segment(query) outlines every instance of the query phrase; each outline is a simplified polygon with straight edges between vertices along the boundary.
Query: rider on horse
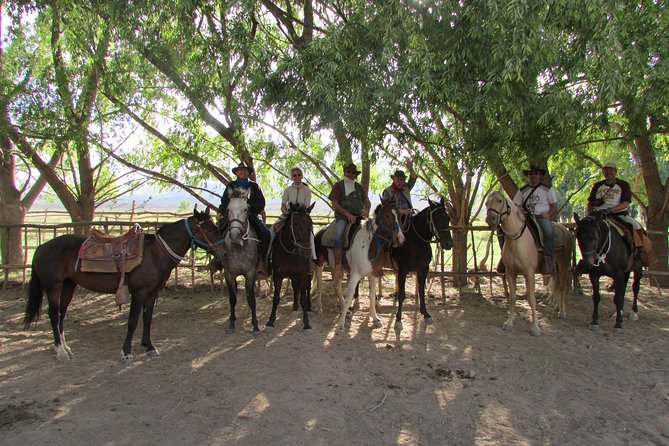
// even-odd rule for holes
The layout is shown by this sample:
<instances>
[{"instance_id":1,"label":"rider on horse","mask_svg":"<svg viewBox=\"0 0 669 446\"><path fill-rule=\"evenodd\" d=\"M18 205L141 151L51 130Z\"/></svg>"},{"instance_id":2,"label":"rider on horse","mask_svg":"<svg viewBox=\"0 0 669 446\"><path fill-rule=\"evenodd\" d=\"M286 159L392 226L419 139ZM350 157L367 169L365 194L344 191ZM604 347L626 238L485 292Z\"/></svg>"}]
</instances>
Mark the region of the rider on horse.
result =
<instances>
[{"instance_id":1,"label":"rider on horse","mask_svg":"<svg viewBox=\"0 0 669 446\"><path fill-rule=\"evenodd\" d=\"M595 183L588 198L587 210L589 214L595 211L609 215L614 219L625 224L631 232L634 247L638 248L640 257L644 266L649 266L658 262L659 260L653 256L649 240L644 243L644 241L647 237L640 223L628 214L628 211L632 196L631 189L629 183L621 179L617 178L617 167L615 163L609 162L602 167L602 172L604 179Z\"/></svg>"},{"instance_id":2,"label":"rider on horse","mask_svg":"<svg viewBox=\"0 0 669 446\"><path fill-rule=\"evenodd\" d=\"M268 268L263 263L267 256L267 252L270 244L270 232L260 219L259 215L263 214L265 206L265 198L258 184L249 178L254 172L251 167L242 162L237 166L232 169L232 173L238 177L229 183L226 187L222 197L219 212L221 219L219 226L223 232L227 223L227 209L229 204L230 198L229 192L233 189L250 190L250 194L248 200L249 208L248 219L250 224L256 233L260 237L259 252L261 261L260 266L266 269Z\"/></svg>"},{"instance_id":3,"label":"rider on horse","mask_svg":"<svg viewBox=\"0 0 669 446\"><path fill-rule=\"evenodd\" d=\"M343 254L343 239L345 230L349 223L354 224L358 218L362 217L367 218L371 207L371 203L366 190L361 184L354 180L361 172L357 170L356 165L351 162L344 166L344 179L335 183L329 195L335 214L335 231L333 243L333 250L335 263L335 267L333 273L333 278L343 278L342 262Z\"/></svg>"},{"instance_id":4,"label":"rider on horse","mask_svg":"<svg viewBox=\"0 0 669 446\"><path fill-rule=\"evenodd\" d=\"M544 250L539 267L540 272L544 274L551 274L555 272L555 239L553 223L551 219L555 217L557 212L557 201L555 189L540 182L546 172L546 170L537 166L533 166L522 171L527 178L527 184L520 188L514 197L513 201L518 207L521 212L525 213L529 212L533 214L537 223L540 227L543 234L543 248Z\"/></svg>"},{"instance_id":5,"label":"rider on horse","mask_svg":"<svg viewBox=\"0 0 669 446\"><path fill-rule=\"evenodd\" d=\"M397 210L399 211L403 219L402 223L411 215L413 209L411 199L411 191L415 184L416 183L417 175L413 168L413 162L408 160L407 165L410 174L408 183L406 180L406 173L402 170L398 169L391 177L393 183L383 191L382 198L384 201L388 201L395 197Z\"/></svg>"}]
</instances>

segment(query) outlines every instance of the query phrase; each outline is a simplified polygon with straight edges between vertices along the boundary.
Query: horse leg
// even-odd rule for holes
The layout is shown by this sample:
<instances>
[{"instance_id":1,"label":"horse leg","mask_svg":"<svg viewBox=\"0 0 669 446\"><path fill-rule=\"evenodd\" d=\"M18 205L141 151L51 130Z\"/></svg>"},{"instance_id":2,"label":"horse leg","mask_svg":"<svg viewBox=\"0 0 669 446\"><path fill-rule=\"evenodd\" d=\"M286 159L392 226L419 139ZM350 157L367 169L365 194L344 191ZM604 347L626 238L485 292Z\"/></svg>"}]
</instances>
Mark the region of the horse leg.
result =
<instances>
[{"instance_id":1,"label":"horse leg","mask_svg":"<svg viewBox=\"0 0 669 446\"><path fill-rule=\"evenodd\" d=\"M396 275L397 289L397 293L396 295L398 303L398 308L396 314L395 329L400 330L403 328L402 319L403 304L405 299L405 291L407 271L400 269Z\"/></svg>"},{"instance_id":2,"label":"horse leg","mask_svg":"<svg viewBox=\"0 0 669 446\"><path fill-rule=\"evenodd\" d=\"M255 283L255 278L253 273L246 277L246 284L247 302L249 307L251 311L253 330L254 337L260 334L260 331L257 317L255 293L253 284ZM279 294L281 290L279 285Z\"/></svg>"},{"instance_id":3,"label":"horse leg","mask_svg":"<svg viewBox=\"0 0 669 446\"><path fill-rule=\"evenodd\" d=\"M509 331L513 330L513 326L515 315L516 289L516 277L511 275L507 270L505 275L508 285L509 289L508 302L508 316L506 320L503 325L503 329Z\"/></svg>"},{"instance_id":4,"label":"horse leg","mask_svg":"<svg viewBox=\"0 0 669 446\"><path fill-rule=\"evenodd\" d=\"M151 326L154 308L155 306L155 301L157 297L157 292L148 296L143 306L143 310L142 314L143 320L143 332L141 344L144 347L147 354L151 358L159 356L159 350L152 344L151 337Z\"/></svg>"},{"instance_id":5,"label":"horse leg","mask_svg":"<svg viewBox=\"0 0 669 446\"><path fill-rule=\"evenodd\" d=\"M57 356L57 360L61 362L65 362L71 359L62 344L62 326L64 318L64 315L61 316L60 305L60 300L62 295L63 283L57 283L46 292L49 303L48 312L54 340L54 350Z\"/></svg>"},{"instance_id":6,"label":"horse leg","mask_svg":"<svg viewBox=\"0 0 669 446\"><path fill-rule=\"evenodd\" d=\"M632 289L633 292L632 311L629 316L630 320L637 321L638 319L638 296L640 288L640 282L642 274L641 270L634 270Z\"/></svg>"},{"instance_id":7,"label":"horse leg","mask_svg":"<svg viewBox=\"0 0 669 446\"><path fill-rule=\"evenodd\" d=\"M293 306L292 311L296 312L299 310L300 298L301 300L300 288L298 284L298 282L296 278L291 278L291 283L293 294Z\"/></svg>"},{"instance_id":8,"label":"horse leg","mask_svg":"<svg viewBox=\"0 0 669 446\"><path fill-rule=\"evenodd\" d=\"M316 311L319 315L323 313L322 298L322 283L323 265L317 265L315 270L314 279L316 283L316 287L317 293L316 291L317 300Z\"/></svg>"},{"instance_id":9,"label":"horse leg","mask_svg":"<svg viewBox=\"0 0 669 446\"><path fill-rule=\"evenodd\" d=\"M229 325L228 330L231 332L235 330L236 316L236 312L235 312L237 300L236 296L237 292L237 287L236 278L231 278L226 274L225 278L226 284L228 291L230 310Z\"/></svg>"},{"instance_id":10,"label":"horse leg","mask_svg":"<svg viewBox=\"0 0 669 446\"><path fill-rule=\"evenodd\" d=\"M274 275L274 279L273 281L274 285L273 302L271 313L268 321L265 328L267 331L271 331L274 327L274 323L276 320L276 313L280 302L281 284L284 279L278 276L279 275Z\"/></svg>"},{"instance_id":11,"label":"horse leg","mask_svg":"<svg viewBox=\"0 0 669 446\"><path fill-rule=\"evenodd\" d=\"M353 300L355 289L361 278L360 273L356 270L350 272L347 290L347 294L346 298L340 297L341 311L338 322L337 330L337 334L344 334L346 316ZM339 293L341 293L342 283L341 285L341 280L335 281L335 289L338 283Z\"/></svg>"},{"instance_id":12,"label":"horse leg","mask_svg":"<svg viewBox=\"0 0 669 446\"><path fill-rule=\"evenodd\" d=\"M128 363L132 363L134 359L131 350L132 339L138 323L140 311L142 311L146 296L142 293L136 291L131 294L131 300L126 338L122 347L122 360Z\"/></svg>"},{"instance_id":13,"label":"horse leg","mask_svg":"<svg viewBox=\"0 0 669 446\"><path fill-rule=\"evenodd\" d=\"M351 313L352 313L359 310L360 309L359 296L359 287L360 283L359 281L355 288L354 297L354 302L352 306L350 308Z\"/></svg>"},{"instance_id":14,"label":"horse leg","mask_svg":"<svg viewBox=\"0 0 669 446\"><path fill-rule=\"evenodd\" d=\"M419 302L420 308L420 312L424 317L424 319L427 324L431 324L433 323L431 315L428 312L426 306L425 288L426 284L427 274L428 272L426 268L422 270L417 272L416 277L418 286Z\"/></svg>"},{"instance_id":15,"label":"horse leg","mask_svg":"<svg viewBox=\"0 0 669 446\"><path fill-rule=\"evenodd\" d=\"M309 321L308 314L309 309L310 311L309 293L309 289L310 279L309 274L299 279L297 279L298 287L300 294L300 304L302 308L303 312L303 330L310 330L311 328Z\"/></svg>"},{"instance_id":16,"label":"horse leg","mask_svg":"<svg viewBox=\"0 0 669 446\"><path fill-rule=\"evenodd\" d=\"M538 322L536 307L535 277L533 273L529 273L526 277L526 286L527 290L528 300L531 310L531 321L530 334L534 336L541 336L541 331L539 327Z\"/></svg>"},{"instance_id":17,"label":"horse leg","mask_svg":"<svg viewBox=\"0 0 669 446\"><path fill-rule=\"evenodd\" d=\"M623 326L622 326L624 310L624 296L627 284L627 280L625 280L629 278L629 272L624 275L624 276L614 279L615 290L614 295L614 302L616 309L616 320L613 331L616 333L621 334L623 331Z\"/></svg>"},{"instance_id":18,"label":"horse leg","mask_svg":"<svg viewBox=\"0 0 669 446\"><path fill-rule=\"evenodd\" d=\"M68 279L63 282L60 303L60 313L59 324L61 344L62 348L70 359L73 357L72 351L67 344L64 331L64 320L67 310L72 299L74 291L76 287L76 283Z\"/></svg>"},{"instance_id":19,"label":"horse leg","mask_svg":"<svg viewBox=\"0 0 669 446\"><path fill-rule=\"evenodd\" d=\"M377 314L376 307L376 295L377 279L372 273L368 276L370 292L369 290L370 302L369 317L371 318L373 326L376 328L379 328L383 326Z\"/></svg>"},{"instance_id":20,"label":"horse leg","mask_svg":"<svg viewBox=\"0 0 669 446\"><path fill-rule=\"evenodd\" d=\"M593 292L593 297L592 295L593 303L593 309L592 320L590 324L590 329L595 331L599 331L599 316L598 307L601 300L600 290L599 283L599 276L594 276L592 273L589 275Z\"/></svg>"}]
</instances>

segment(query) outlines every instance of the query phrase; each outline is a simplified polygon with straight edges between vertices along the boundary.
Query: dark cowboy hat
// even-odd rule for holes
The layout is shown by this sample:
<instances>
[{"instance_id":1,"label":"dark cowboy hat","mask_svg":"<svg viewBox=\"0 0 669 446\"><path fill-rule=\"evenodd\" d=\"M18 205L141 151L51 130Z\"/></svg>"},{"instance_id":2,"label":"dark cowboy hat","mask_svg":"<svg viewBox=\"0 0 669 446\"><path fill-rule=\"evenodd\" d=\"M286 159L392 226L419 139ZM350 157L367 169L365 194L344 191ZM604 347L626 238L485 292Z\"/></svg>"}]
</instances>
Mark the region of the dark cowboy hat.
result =
<instances>
[{"instance_id":1,"label":"dark cowboy hat","mask_svg":"<svg viewBox=\"0 0 669 446\"><path fill-rule=\"evenodd\" d=\"M538 166L534 165L535 166L532 166L528 169L523 170L523 174L527 176L530 172L537 171L542 175L545 175L546 171L546 170Z\"/></svg>"},{"instance_id":2,"label":"dark cowboy hat","mask_svg":"<svg viewBox=\"0 0 669 446\"><path fill-rule=\"evenodd\" d=\"M349 171L353 171L357 174L359 174L362 172L358 170L356 165L352 162L347 164L343 167L343 171L345 172L351 170Z\"/></svg>"},{"instance_id":3,"label":"dark cowboy hat","mask_svg":"<svg viewBox=\"0 0 669 446\"><path fill-rule=\"evenodd\" d=\"M232 169L232 172L235 176L239 169L246 169L249 173L250 174L254 172L253 167L252 169L249 165L248 167L244 162L241 162L240 164Z\"/></svg>"},{"instance_id":4,"label":"dark cowboy hat","mask_svg":"<svg viewBox=\"0 0 669 446\"><path fill-rule=\"evenodd\" d=\"M405 181L407 177L405 172L402 170L399 169L395 171L393 175L391 175L391 179L395 178L393 177L398 177L404 179Z\"/></svg>"}]
</instances>

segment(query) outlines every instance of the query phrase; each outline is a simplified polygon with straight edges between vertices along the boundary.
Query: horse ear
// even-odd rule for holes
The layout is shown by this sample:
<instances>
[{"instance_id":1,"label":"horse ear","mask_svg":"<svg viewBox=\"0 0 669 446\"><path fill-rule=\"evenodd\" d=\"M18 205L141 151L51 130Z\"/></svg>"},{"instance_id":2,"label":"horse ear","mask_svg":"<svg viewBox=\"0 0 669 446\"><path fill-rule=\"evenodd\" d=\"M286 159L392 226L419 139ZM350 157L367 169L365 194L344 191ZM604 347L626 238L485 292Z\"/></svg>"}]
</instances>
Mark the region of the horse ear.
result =
<instances>
[{"instance_id":1,"label":"horse ear","mask_svg":"<svg viewBox=\"0 0 669 446\"><path fill-rule=\"evenodd\" d=\"M197 202L194 206L193 210L193 214L196 215L197 215L198 211L197 210Z\"/></svg>"},{"instance_id":2,"label":"horse ear","mask_svg":"<svg viewBox=\"0 0 669 446\"><path fill-rule=\"evenodd\" d=\"M578 224L580 220L579 216L575 211L573 214L573 217L576 223Z\"/></svg>"},{"instance_id":3,"label":"horse ear","mask_svg":"<svg viewBox=\"0 0 669 446\"><path fill-rule=\"evenodd\" d=\"M313 209L316 203L315 200L307 209L307 213L310 214L310 213Z\"/></svg>"},{"instance_id":4,"label":"horse ear","mask_svg":"<svg viewBox=\"0 0 669 446\"><path fill-rule=\"evenodd\" d=\"M442 208L445 204L445 200L443 196L441 198L440 196L440 201L439 203L441 207L442 205Z\"/></svg>"},{"instance_id":5,"label":"horse ear","mask_svg":"<svg viewBox=\"0 0 669 446\"><path fill-rule=\"evenodd\" d=\"M210 209L207 205L204 215L207 218L211 217L210 216ZM197 208L197 203L196 206Z\"/></svg>"}]
</instances>

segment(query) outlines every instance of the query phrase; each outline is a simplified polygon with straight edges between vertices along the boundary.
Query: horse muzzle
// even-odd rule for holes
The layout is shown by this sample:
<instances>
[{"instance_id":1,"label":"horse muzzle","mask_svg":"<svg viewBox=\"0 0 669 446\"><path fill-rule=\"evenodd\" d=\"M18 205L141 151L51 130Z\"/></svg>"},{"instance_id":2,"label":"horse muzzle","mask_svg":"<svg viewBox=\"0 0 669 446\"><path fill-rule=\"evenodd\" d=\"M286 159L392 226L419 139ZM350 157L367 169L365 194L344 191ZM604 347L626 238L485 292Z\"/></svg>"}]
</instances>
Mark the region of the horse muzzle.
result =
<instances>
[{"instance_id":1,"label":"horse muzzle","mask_svg":"<svg viewBox=\"0 0 669 446\"><path fill-rule=\"evenodd\" d=\"M490 228L496 228L499 224L499 215L495 213L492 213L488 212L485 219L486 225L487 223Z\"/></svg>"},{"instance_id":2,"label":"horse muzzle","mask_svg":"<svg viewBox=\"0 0 669 446\"><path fill-rule=\"evenodd\" d=\"M398 229L398 230L393 231L392 242L392 246L395 247L399 247L403 245L405 241L405 237L402 231Z\"/></svg>"}]
</instances>

